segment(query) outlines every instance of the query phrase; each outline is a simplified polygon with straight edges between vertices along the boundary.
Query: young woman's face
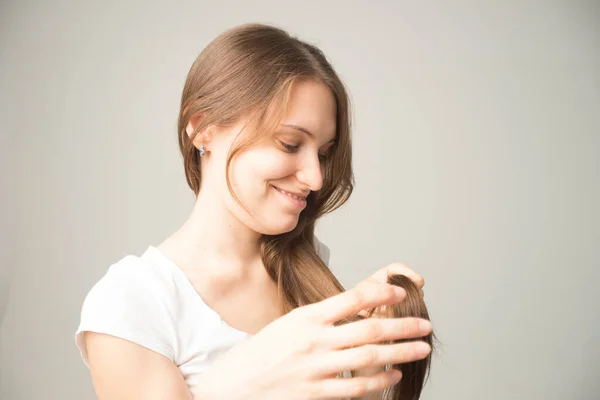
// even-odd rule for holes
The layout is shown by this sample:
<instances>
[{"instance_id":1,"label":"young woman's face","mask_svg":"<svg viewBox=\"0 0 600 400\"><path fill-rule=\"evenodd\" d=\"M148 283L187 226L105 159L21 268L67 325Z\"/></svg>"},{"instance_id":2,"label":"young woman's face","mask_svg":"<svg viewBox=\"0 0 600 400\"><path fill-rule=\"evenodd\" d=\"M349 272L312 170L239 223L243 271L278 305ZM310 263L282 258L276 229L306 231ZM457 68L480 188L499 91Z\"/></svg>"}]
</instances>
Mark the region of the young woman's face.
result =
<instances>
[{"instance_id":1,"label":"young woman's face","mask_svg":"<svg viewBox=\"0 0 600 400\"><path fill-rule=\"evenodd\" d=\"M293 85L288 110L274 136L266 142L260 143L241 153L232 160L230 172L230 180L235 193L248 210L244 210L231 196L224 179L220 191L229 210L249 228L262 234L274 235L288 232L294 229L298 222L299 215L306 205L306 198L311 191L317 191L322 187L323 175L322 160L327 154L335 139L336 133L336 104L333 95L324 84L306 80L297 82ZM243 126L243 121L237 125L229 128L231 140ZM227 156L224 150L222 156Z\"/></svg>"}]
</instances>

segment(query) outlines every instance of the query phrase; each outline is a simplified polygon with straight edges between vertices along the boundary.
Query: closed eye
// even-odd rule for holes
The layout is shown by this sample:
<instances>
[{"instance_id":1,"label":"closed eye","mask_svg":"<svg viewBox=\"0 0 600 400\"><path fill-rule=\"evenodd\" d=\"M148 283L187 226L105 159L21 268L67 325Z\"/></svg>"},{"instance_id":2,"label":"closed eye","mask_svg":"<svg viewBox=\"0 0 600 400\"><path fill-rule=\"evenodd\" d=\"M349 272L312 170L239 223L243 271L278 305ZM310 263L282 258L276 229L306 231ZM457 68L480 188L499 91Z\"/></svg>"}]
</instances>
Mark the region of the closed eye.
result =
<instances>
[{"instance_id":1,"label":"closed eye","mask_svg":"<svg viewBox=\"0 0 600 400\"><path fill-rule=\"evenodd\" d=\"M283 147L284 147L286 151L290 152L294 152L298 151L299 147L300 146L294 145L293 145L286 143L282 141L280 142Z\"/></svg>"},{"instance_id":2,"label":"closed eye","mask_svg":"<svg viewBox=\"0 0 600 400\"><path fill-rule=\"evenodd\" d=\"M285 150L285 151L290 153L294 153L298 151L300 147L300 145L293 145L280 140L281 141L279 141L281 145ZM320 153L319 152L318 157L321 163L322 162L326 161L329 156L329 151L324 152L326 153Z\"/></svg>"}]
</instances>

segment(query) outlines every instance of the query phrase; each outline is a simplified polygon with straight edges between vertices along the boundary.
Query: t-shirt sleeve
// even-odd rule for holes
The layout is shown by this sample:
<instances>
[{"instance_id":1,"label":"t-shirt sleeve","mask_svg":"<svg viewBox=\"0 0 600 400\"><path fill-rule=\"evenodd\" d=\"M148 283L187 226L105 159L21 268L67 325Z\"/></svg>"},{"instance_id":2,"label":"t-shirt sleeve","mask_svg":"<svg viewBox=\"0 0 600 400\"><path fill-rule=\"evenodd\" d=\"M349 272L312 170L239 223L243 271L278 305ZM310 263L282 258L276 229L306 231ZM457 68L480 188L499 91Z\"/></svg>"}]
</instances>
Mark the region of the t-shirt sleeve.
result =
<instances>
[{"instance_id":1,"label":"t-shirt sleeve","mask_svg":"<svg viewBox=\"0 0 600 400\"><path fill-rule=\"evenodd\" d=\"M168 296L160 280L154 271L152 266L133 256L128 256L110 267L106 274L94 285L85 298L81 311L81 319L75 338L84 363L89 366L86 345L83 333L87 331L107 334L131 341L165 356L171 360L175 359L174 343L176 342L172 319L169 311Z\"/></svg>"},{"instance_id":2,"label":"t-shirt sleeve","mask_svg":"<svg viewBox=\"0 0 600 400\"><path fill-rule=\"evenodd\" d=\"M315 248L318 254L326 265L329 265L330 253L330 249L315 236L314 239Z\"/></svg>"}]
</instances>

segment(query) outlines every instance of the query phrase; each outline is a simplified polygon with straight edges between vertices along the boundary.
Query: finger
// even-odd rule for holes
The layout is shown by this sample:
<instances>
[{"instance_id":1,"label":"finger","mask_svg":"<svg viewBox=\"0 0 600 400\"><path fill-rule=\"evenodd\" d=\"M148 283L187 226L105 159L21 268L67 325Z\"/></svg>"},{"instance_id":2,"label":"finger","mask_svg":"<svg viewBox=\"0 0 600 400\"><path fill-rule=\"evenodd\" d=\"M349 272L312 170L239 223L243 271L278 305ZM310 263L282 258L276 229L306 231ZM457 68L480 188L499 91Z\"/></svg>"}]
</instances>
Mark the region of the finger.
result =
<instances>
[{"instance_id":1,"label":"finger","mask_svg":"<svg viewBox=\"0 0 600 400\"><path fill-rule=\"evenodd\" d=\"M383 305L378 307L370 309L361 310L361 311L357 314L366 318L371 317L384 317L387 315L386 312L386 305Z\"/></svg>"},{"instance_id":2,"label":"finger","mask_svg":"<svg viewBox=\"0 0 600 400\"><path fill-rule=\"evenodd\" d=\"M383 317L387 317L386 306L384 305L373 309L372 313L369 312L372 310L362 310L357 314L365 318L373 317L378 318Z\"/></svg>"},{"instance_id":3,"label":"finger","mask_svg":"<svg viewBox=\"0 0 600 400\"><path fill-rule=\"evenodd\" d=\"M393 304L402 301L406 297L406 293L404 289L390 284L364 282L352 289L326 299L319 302L304 306L304 311L318 318L322 322L326 324L332 324L345 318L358 313L362 310L376 307L385 304Z\"/></svg>"},{"instance_id":4,"label":"finger","mask_svg":"<svg viewBox=\"0 0 600 400\"><path fill-rule=\"evenodd\" d=\"M405 339L420 338L425 336L432 332L432 326L431 322L425 319L410 317L404 318L371 318L328 328L322 337L320 342L323 347L333 349L339 349L386 341Z\"/></svg>"},{"instance_id":5,"label":"finger","mask_svg":"<svg viewBox=\"0 0 600 400\"><path fill-rule=\"evenodd\" d=\"M330 352L325 355L319 355L319 365L310 371L315 377L319 377L329 375L336 371L345 370L354 371L371 367L382 367L386 365L404 364L423 359L427 357L431 351L431 346L425 342L418 340L414 341L381 345L372 344L343 350Z\"/></svg>"},{"instance_id":6,"label":"finger","mask_svg":"<svg viewBox=\"0 0 600 400\"><path fill-rule=\"evenodd\" d=\"M372 376L366 377L359 377L338 379L324 379L315 382L313 387L314 399L328 399L326 400L345 398L357 398L374 391L382 391L389 387L398 383L402 376L401 372L394 369L383 371Z\"/></svg>"},{"instance_id":7,"label":"finger","mask_svg":"<svg viewBox=\"0 0 600 400\"><path fill-rule=\"evenodd\" d=\"M395 263L388 266L388 276L395 274L400 274L408 277L420 290L425 284L424 278L409 267L404 264Z\"/></svg>"}]
</instances>

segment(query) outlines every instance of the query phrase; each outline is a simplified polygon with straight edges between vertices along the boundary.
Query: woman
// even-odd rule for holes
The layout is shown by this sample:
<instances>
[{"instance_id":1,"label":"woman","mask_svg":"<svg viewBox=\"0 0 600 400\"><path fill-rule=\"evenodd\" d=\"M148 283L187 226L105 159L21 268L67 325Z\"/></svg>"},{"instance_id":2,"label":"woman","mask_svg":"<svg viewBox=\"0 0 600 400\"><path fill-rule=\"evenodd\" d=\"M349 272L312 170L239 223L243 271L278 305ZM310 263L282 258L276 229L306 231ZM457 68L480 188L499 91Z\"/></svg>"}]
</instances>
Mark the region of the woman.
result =
<instances>
[{"instance_id":1,"label":"woman","mask_svg":"<svg viewBox=\"0 0 600 400\"><path fill-rule=\"evenodd\" d=\"M331 399L360 396L367 399L399 381L398 370L385 371L383 365L426 359L432 348L422 341L379 345L373 343L423 337L431 333L431 323L421 318L368 318L353 323L358 312L403 301L407 292L386 282L389 273L408 275L421 289L424 281L408 267L396 264L385 268L346 293L327 266L328 249L314 237L315 220L345 203L352 190L350 123L347 91L319 49L289 36L283 30L263 25L244 25L225 32L205 48L190 69L182 96L178 132L187 180L197 199L188 222L158 246L150 246L142 256L127 256L112 266L86 297L76 338L99 399ZM337 379L339 372L353 371L357 377Z\"/></svg>"}]
</instances>

